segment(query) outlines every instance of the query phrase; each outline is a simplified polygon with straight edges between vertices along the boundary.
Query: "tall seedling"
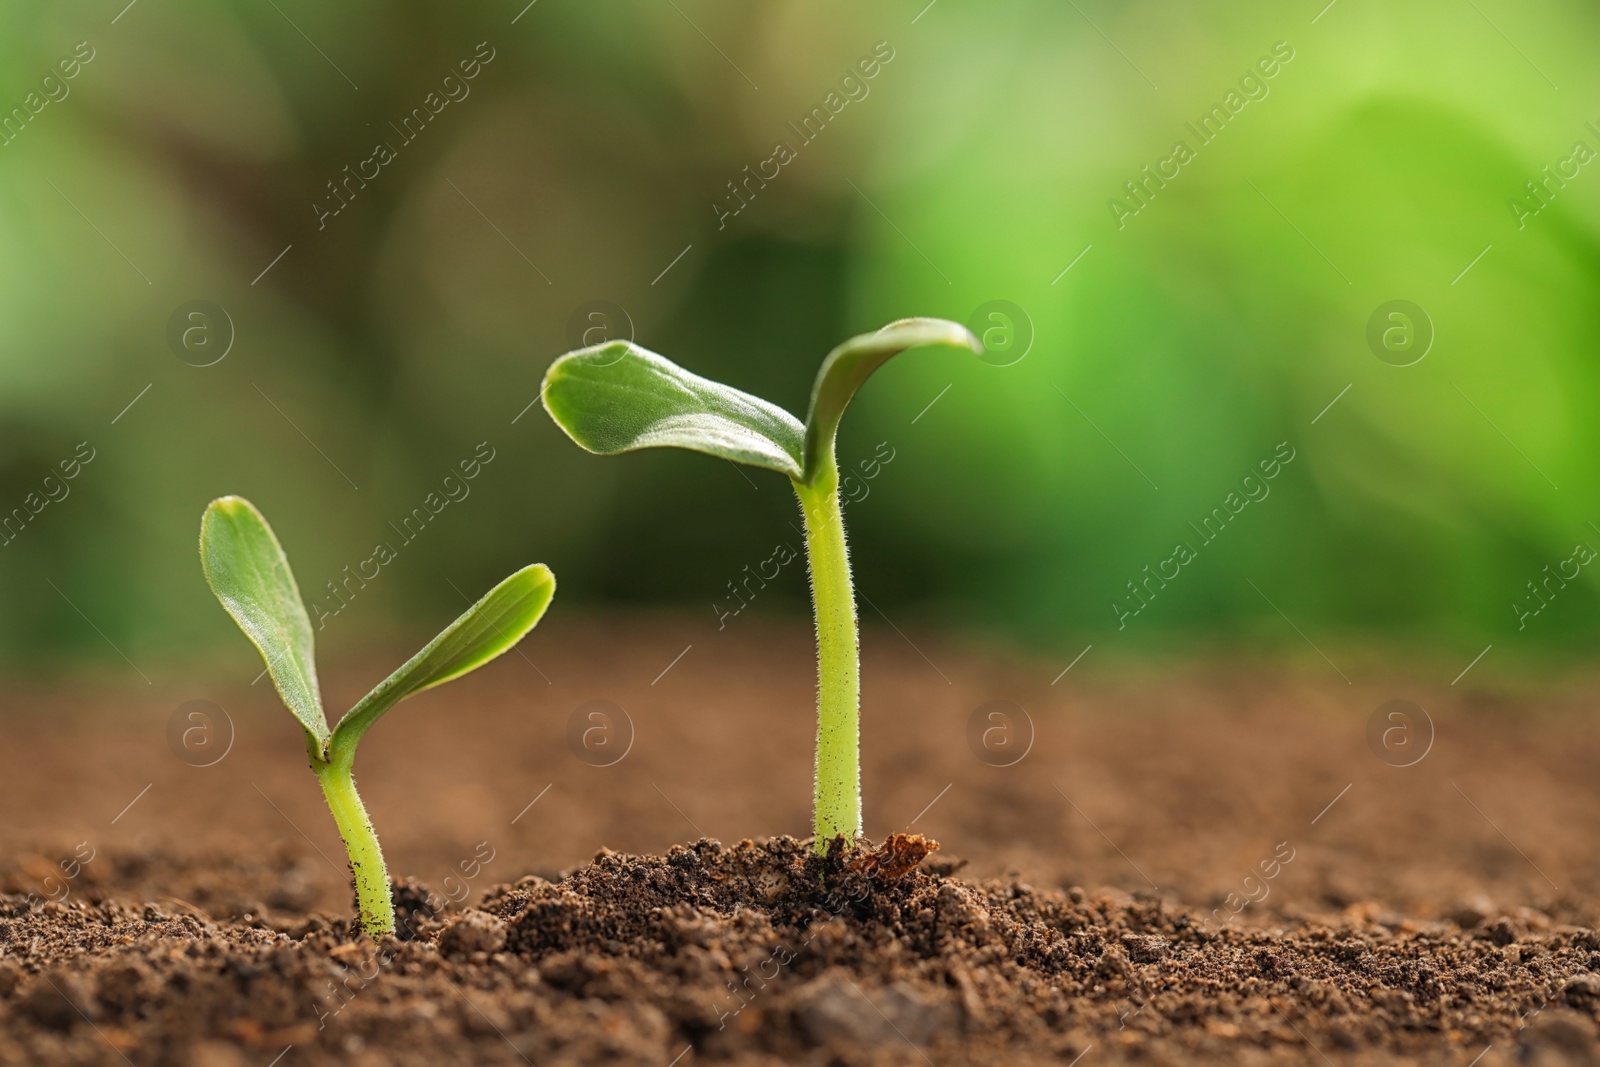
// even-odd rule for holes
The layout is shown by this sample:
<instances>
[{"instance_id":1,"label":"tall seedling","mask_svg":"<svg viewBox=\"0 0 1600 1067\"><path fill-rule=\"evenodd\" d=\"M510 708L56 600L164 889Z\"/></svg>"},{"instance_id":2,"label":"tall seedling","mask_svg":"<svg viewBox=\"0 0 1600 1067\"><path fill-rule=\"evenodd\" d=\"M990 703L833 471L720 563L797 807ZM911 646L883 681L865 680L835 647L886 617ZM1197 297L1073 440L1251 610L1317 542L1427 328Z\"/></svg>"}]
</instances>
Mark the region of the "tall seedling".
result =
<instances>
[{"instance_id":1,"label":"tall seedling","mask_svg":"<svg viewBox=\"0 0 1600 1067\"><path fill-rule=\"evenodd\" d=\"M262 514L245 499L231 495L211 502L203 516L199 548L206 579L219 601L262 655L280 697L304 730L312 770L316 774L347 850L355 884L361 924L374 939L394 934L395 922L388 875L378 839L354 784L353 763L360 738L378 719L404 698L464 675L512 648L539 621L554 594L554 575L542 564L530 565L507 577L347 712L331 732L328 726L318 685L310 620L283 550Z\"/></svg>"},{"instance_id":2,"label":"tall seedling","mask_svg":"<svg viewBox=\"0 0 1600 1067\"><path fill-rule=\"evenodd\" d=\"M541 397L549 414L574 442L590 452L608 455L652 447L679 447L775 471L790 478L804 515L817 634L819 673L814 802L815 848L821 853L837 835L853 840L861 834L858 625L842 513L835 448L836 430L845 408L866 379L895 354L932 344L984 351L966 328L944 319L903 319L839 345L824 359L815 381L805 422L763 399L687 372L663 357L629 342L611 342L570 352L555 360L545 376Z\"/></svg>"}]
</instances>

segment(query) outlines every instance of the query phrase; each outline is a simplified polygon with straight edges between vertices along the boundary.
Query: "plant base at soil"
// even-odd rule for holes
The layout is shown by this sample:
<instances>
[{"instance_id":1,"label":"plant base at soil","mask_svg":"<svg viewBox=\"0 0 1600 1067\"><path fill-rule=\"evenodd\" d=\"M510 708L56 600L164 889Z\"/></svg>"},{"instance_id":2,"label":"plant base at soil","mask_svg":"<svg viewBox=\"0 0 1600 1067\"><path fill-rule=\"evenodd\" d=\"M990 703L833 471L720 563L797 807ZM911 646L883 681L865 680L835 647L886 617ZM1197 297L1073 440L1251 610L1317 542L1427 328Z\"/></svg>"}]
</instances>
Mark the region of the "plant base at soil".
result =
<instances>
[{"instance_id":1,"label":"plant base at soil","mask_svg":"<svg viewBox=\"0 0 1600 1067\"><path fill-rule=\"evenodd\" d=\"M180 1064L215 1067L255 1064L692 1064L1016 1064L1069 1062L1092 1047L1095 1062L1308 1063L1465 1063L1488 1047L1479 1064L1588 1062L1596 1048L1600 943L1593 931L1533 913L1459 915L1445 922L1402 921L1357 908L1272 929L1203 926L1204 916L1116 891L1041 892L1014 880L964 882L950 859L902 836L874 852L817 854L791 837L726 847L708 839L658 857L608 853L554 881L534 876L491 889L479 907L419 914L423 891L409 882L396 895L418 936L375 946L345 920L274 912L221 922L178 900L155 906L108 899L37 905L9 896L0 907L0 1064Z\"/></svg>"}]
</instances>

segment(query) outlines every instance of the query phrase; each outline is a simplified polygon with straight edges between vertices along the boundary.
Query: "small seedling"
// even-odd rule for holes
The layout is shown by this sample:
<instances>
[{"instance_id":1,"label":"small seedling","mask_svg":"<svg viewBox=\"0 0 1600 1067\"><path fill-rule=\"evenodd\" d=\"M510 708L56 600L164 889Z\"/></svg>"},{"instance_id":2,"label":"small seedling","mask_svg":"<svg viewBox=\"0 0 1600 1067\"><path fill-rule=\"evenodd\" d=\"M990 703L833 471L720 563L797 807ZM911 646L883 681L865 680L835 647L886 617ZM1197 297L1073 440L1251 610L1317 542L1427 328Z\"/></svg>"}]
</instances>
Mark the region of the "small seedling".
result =
<instances>
[{"instance_id":1,"label":"small seedling","mask_svg":"<svg viewBox=\"0 0 1600 1067\"><path fill-rule=\"evenodd\" d=\"M322 704L315 665L312 625L283 549L261 513L242 497L224 497L211 502L203 516L199 549L206 578L218 600L261 653L280 697L304 730L311 767L320 783L349 855L362 925L374 939L394 934L395 920L387 871L376 834L354 784L353 763L359 739L385 713L404 698L468 673L513 647L540 620L553 595L556 582L544 564L527 566L505 579L355 705L330 732Z\"/></svg>"},{"instance_id":2,"label":"small seedling","mask_svg":"<svg viewBox=\"0 0 1600 1067\"><path fill-rule=\"evenodd\" d=\"M853 840L861 835L859 744L859 656L858 627L839 490L834 438L841 416L858 389L873 372L901 351L931 345L956 346L982 354L983 348L967 329L951 321L924 318L901 320L842 343L825 358L816 378L805 423L765 400L690 373L661 356L628 342L611 342L573 351L555 360L545 376L541 397L552 418L580 447L603 456L652 447L678 447L782 473L791 479L804 515L817 634L819 667L818 718L814 790L815 849L823 853L835 836Z\"/></svg>"}]
</instances>

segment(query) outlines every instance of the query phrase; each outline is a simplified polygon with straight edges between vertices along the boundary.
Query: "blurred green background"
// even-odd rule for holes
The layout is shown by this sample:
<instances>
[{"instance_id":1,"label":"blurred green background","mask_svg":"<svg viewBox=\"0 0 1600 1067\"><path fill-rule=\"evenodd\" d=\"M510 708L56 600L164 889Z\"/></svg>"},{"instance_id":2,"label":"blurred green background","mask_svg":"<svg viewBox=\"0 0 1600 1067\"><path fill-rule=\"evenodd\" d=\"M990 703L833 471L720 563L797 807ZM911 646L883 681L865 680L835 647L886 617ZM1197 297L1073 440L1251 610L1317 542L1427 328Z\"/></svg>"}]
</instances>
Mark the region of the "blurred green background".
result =
<instances>
[{"instance_id":1,"label":"blurred green background","mask_svg":"<svg viewBox=\"0 0 1600 1067\"><path fill-rule=\"evenodd\" d=\"M1582 0L1367 3L1012 2L740 3L695 0L444 4L67 0L8 4L0 19L0 107L12 110L0 168L0 509L29 508L28 523L0 549L0 654L12 670L82 660L157 664L244 646L204 587L194 547L202 506L220 493L246 494L274 521L309 598L360 561L485 441L495 457L318 635L337 648L435 628L495 579L534 559L557 570L563 609L677 609L714 631L731 582L797 537L793 496L776 476L680 452L602 459L579 453L532 403L580 308L604 300L626 310L638 342L802 414L817 361L841 338L914 313L969 321L988 300L1012 301L1031 322L1032 348L1008 366L932 350L890 364L867 387L843 425L841 463L892 453L847 511L867 624L995 637L1066 660L1088 642L1139 651L1197 642L1309 651L1286 619L1319 645L1430 646L1460 663L1487 643L1540 655L1586 653L1597 637L1596 567L1549 586L1539 613L1529 587L1599 538L1600 167L1574 148L1600 149L1600 10ZM169 318L195 299L224 307L236 337L220 363L192 367L168 343ZM1435 337L1411 366L1380 360L1366 339L1374 309L1400 298L1422 307ZM1192 529L1283 441L1296 458L1208 545ZM1199 551L1136 617L1128 586L1182 541ZM747 611L804 618L804 570L790 566ZM1161 166L1181 140L1195 153L1136 213L1124 185ZM783 142L796 154L736 215L731 189ZM395 153L334 217L330 189L387 141ZM1189 127L1217 105L1229 121L1207 145ZM67 483L58 474L82 441L95 456ZM809 144L795 130L815 107L829 119ZM429 104L426 127L409 142L398 127ZM492 55L465 81L460 62Z\"/></svg>"}]
</instances>

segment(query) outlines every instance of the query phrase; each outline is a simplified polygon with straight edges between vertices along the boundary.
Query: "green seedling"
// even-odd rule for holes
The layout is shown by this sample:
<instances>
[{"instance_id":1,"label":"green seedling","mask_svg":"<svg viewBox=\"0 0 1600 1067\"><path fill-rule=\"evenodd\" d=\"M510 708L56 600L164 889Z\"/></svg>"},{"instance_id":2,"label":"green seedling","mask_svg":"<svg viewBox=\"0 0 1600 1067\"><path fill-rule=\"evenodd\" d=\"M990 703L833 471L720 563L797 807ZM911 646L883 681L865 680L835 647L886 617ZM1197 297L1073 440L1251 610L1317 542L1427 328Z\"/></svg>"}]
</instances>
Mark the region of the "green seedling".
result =
<instances>
[{"instance_id":1,"label":"green seedling","mask_svg":"<svg viewBox=\"0 0 1600 1067\"><path fill-rule=\"evenodd\" d=\"M541 563L525 567L503 580L402 666L355 704L330 732L322 704L315 664L312 625L283 549L261 513L242 497L224 497L211 502L203 516L199 548L206 579L219 601L261 653L280 697L304 730L309 758L345 845L353 873L362 927L375 939L394 934L395 922L387 870L375 831L354 785L353 764L359 740L377 720L404 698L469 673L511 648L538 623L555 592L552 572Z\"/></svg>"},{"instance_id":2,"label":"green seedling","mask_svg":"<svg viewBox=\"0 0 1600 1067\"><path fill-rule=\"evenodd\" d=\"M835 836L853 840L861 834L859 746L859 638L835 455L836 430L845 408L866 379L893 356L909 349L933 345L954 346L982 354L982 345L962 325L939 319L905 319L848 340L828 354L816 377L805 423L770 402L688 372L663 357L628 342L611 342L569 352L553 362L543 381L542 402L556 423L581 447L606 456L651 447L678 447L778 472L790 478L803 510L817 633L819 675L814 797L815 849L823 853Z\"/></svg>"}]
</instances>

